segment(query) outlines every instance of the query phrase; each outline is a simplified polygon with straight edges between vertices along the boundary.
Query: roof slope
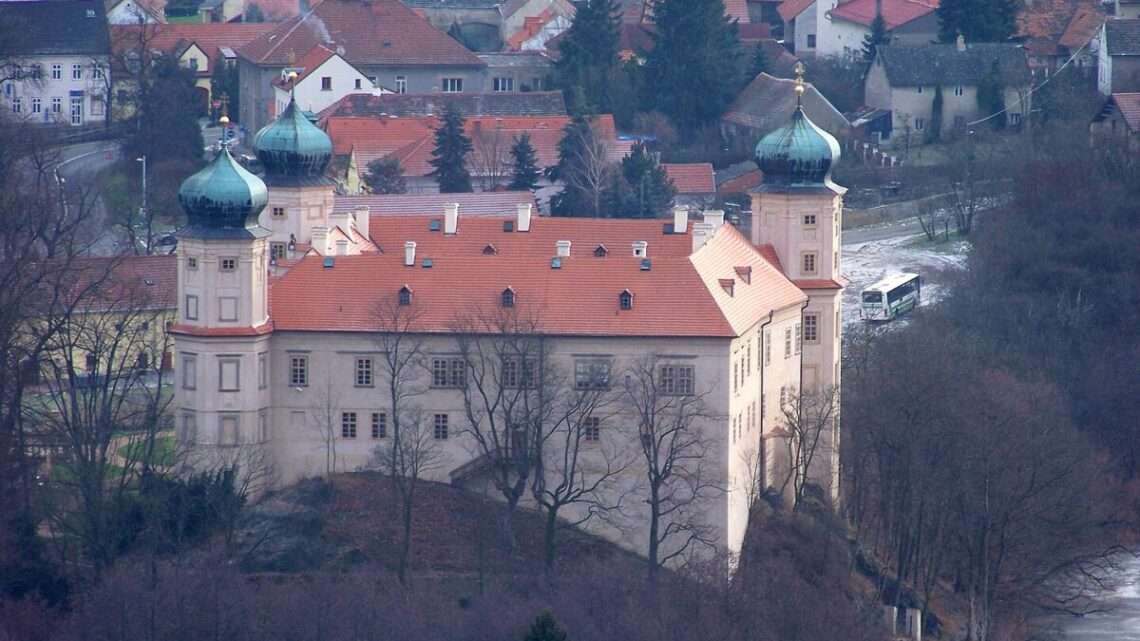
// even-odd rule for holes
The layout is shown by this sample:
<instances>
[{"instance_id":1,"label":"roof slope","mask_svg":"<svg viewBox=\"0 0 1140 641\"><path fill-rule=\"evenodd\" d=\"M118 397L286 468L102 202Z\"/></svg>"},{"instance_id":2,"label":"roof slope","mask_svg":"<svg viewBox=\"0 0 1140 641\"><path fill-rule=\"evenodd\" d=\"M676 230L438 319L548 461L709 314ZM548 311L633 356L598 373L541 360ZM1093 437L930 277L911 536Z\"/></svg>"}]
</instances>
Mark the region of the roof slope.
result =
<instances>
[{"instance_id":1,"label":"roof slope","mask_svg":"<svg viewBox=\"0 0 1140 641\"><path fill-rule=\"evenodd\" d=\"M1075 50L1087 44L1097 33L1105 19L1103 11L1095 0L1037 0L1025 8L1018 16L1018 37L1023 39L1028 53L1041 56L1059 55L1066 50Z\"/></svg>"},{"instance_id":2,"label":"roof slope","mask_svg":"<svg viewBox=\"0 0 1140 641\"><path fill-rule=\"evenodd\" d=\"M322 120L334 116L354 116L377 117L381 115L402 117L411 116L433 116L442 114L448 106L454 106L466 116L527 116L566 115L566 108L562 92L558 91L542 92L495 92L476 94L459 93L455 94L385 94L355 93L347 95L321 112L319 116Z\"/></svg>"},{"instance_id":3,"label":"roof slope","mask_svg":"<svg viewBox=\"0 0 1140 641\"><path fill-rule=\"evenodd\" d=\"M324 0L307 13L279 24L270 32L243 47L238 54L253 63L265 65L287 65L320 43L334 50L344 47L344 59L355 65L446 65L482 67L482 61L454 39L431 26L427 20L397 0L373 0L369 2L346 0Z\"/></svg>"},{"instance_id":4,"label":"roof slope","mask_svg":"<svg viewBox=\"0 0 1140 641\"><path fill-rule=\"evenodd\" d=\"M502 191L494 192L436 194L377 194L357 196L337 196L334 202L334 212L353 211L356 207L368 206L371 216L394 216L427 215L442 216L445 203L459 203L461 216L483 216L490 215L507 216L516 215L518 204L530 204L533 212L537 205L534 194L529 191Z\"/></svg>"},{"instance_id":5,"label":"roof slope","mask_svg":"<svg viewBox=\"0 0 1140 641\"><path fill-rule=\"evenodd\" d=\"M1134 132L1140 132L1140 93L1114 93L1110 98L1111 103L1115 104L1117 109L1128 126Z\"/></svg>"},{"instance_id":6,"label":"roof slope","mask_svg":"<svg viewBox=\"0 0 1140 641\"><path fill-rule=\"evenodd\" d=\"M964 51L959 51L955 44L936 44L920 46L879 46L877 62L881 60L891 86L948 85L976 85L988 74L996 63L1003 84L1010 86L1029 84L1031 77L1025 51L1020 45L989 43L969 44Z\"/></svg>"},{"instance_id":7,"label":"roof slope","mask_svg":"<svg viewBox=\"0 0 1140 641\"><path fill-rule=\"evenodd\" d=\"M267 23L170 23L145 25L111 25L111 45L117 54L127 53L140 44L140 32L150 50L179 55L192 44L196 44L215 63L222 55L220 49L224 47L236 50L273 29L275 25Z\"/></svg>"},{"instance_id":8,"label":"roof slope","mask_svg":"<svg viewBox=\"0 0 1140 641\"><path fill-rule=\"evenodd\" d=\"M1140 19L1116 19L1105 22L1106 47L1108 54L1113 56L1120 55L1140 55Z\"/></svg>"},{"instance_id":9,"label":"roof slope","mask_svg":"<svg viewBox=\"0 0 1140 641\"><path fill-rule=\"evenodd\" d=\"M882 14L888 30L892 30L931 14L937 9L939 4L938 0L852 0L840 4L831 11L831 16L861 25L870 26L875 18L877 9L877 3L881 2Z\"/></svg>"},{"instance_id":10,"label":"roof slope","mask_svg":"<svg viewBox=\"0 0 1140 641\"><path fill-rule=\"evenodd\" d=\"M668 177L673 183L678 194L708 194L715 193L716 189L714 171L712 163L662 163L661 165Z\"/></svg>"},{"instance_id":11,"label":"roof slope","mask_svg":"<svg viewBox=\"0 0 1140 641\"><path fill-rule=\"evenodd\" d=\"M766 73L761 73L749 83L735 99L724 117L726 121L751 128L763 135L787 123L796 107L796 99L793 80L774 77ZM802 99L804 111L814 123L835 136L841 136L850 126L847 120L812 84L808 83Z\"/></svg>"},{"instance_id":12,"label":"roof slope","mask_svg":"<svg viewBox=\"0 0 1140 641\"><path fill-rule=\"evenodd\" d=\"M789 22L796 18L813 4L816 0L783 0L777 9L780 16L785 22Z\"/></svg>"},{"instance_id":13,"label":"roof slope","mask_svg":"<svg viewBox=\"0 0 1140 641\"><path fill-rule=\"evenodd\" d=\"M724 224L700 251L690 257L690 234L663 234L660 221L535 218L529 233L503 232L504 217L461 217L455 236L430 231L422 216L386 218L372 233L385 254L336 257L333 268L324 268L319 258L305 258L272 285L271 314L276 331L367 331L376 328L376 306L395 297L404 285L411 289L423 332L453 332L457 318L478 314L498 314L501 291L513 287L520 313L533 314L546 332L563 335L734 337L772 311L805 300L804 294L782 276L732 227ZM751 283L736 282L734 296L728 296L717 280L737 277L737 267L751 267ZM645 271L630 249L634 241L647 241L651 268ZM550 267L558 240L571 240L571 256L562 260L560 269ZM416 241L417 265L404 267L404 242ZM619 311L618 296L627 288L634 296L633 310ZM603 243L609 250L605 257L596 257L593 250ZM431 269L421 267L423 258L432 258ZM495 252L483 253L487 244L494 244ZM682 308L676 304L680 296L687 302Z\"/></svg>"},{"instance_id":14,"label":"roof slope","mask_svg":"<svg viewBox=\"0 0 1140 641\"><path fill-rule=\"evenodd\" d=\"M33 1L0 2L0 23L13 29L5 32L4 42L0 42L0 57L15 55L71 54L104 55L110 54L110 42L107 20L103 4L78 0Z\"/></svg>"},{"instance_id":15,"label":"roof slope","mask_svg":"<svg viewBox=\"0 0 1140 641\"><path fill-rule=\"evenodd\" d=\"M171 309L177 307L177 257L173 255L126 256L80 258L75 261L74 291L80 298L81 307L86 311L121 311L149 309Z\"/></svg>"}]
</instances>

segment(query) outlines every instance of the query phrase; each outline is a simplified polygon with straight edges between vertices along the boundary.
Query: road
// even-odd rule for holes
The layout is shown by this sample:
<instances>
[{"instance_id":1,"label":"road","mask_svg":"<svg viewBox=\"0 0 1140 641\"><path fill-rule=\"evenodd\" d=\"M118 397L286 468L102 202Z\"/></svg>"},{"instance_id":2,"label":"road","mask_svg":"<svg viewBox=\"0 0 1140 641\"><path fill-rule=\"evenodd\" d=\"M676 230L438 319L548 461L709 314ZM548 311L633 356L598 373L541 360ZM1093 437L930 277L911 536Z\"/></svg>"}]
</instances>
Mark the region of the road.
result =
<instances>
[{"instance_id":1,"label":"road","mask_svg":"<svg viewBox=\"0 0 1140 641\"><path fill-rule=\"evenodd\" d=\"M1129 558L1123 563L1119 578L1120 584L1102 602L1108 611L1081 617L1069 617L1059 621L1059 626L1063 632L1067 641L1140 641L1140 558Z\"/></svg>"},{"instance_id":2,"label":"road","mask_svg":"<svg viewBox=\"0 0 1140 641\"><path fill-rule=\"evenodd\" d=\"M97 141L68 146L61 149L60 160L56 168L72 198L79 198L78 194L84 192L89 193L93 190L98 173L118 160L122 152L120 143L113 141ZM92 204L93 209L89 228L94 236L91 240L90 253L97 255L112 255L118 252L118 243L109 227L106 211L101 199L96 198Z\"/></svg>"}]
</instances>

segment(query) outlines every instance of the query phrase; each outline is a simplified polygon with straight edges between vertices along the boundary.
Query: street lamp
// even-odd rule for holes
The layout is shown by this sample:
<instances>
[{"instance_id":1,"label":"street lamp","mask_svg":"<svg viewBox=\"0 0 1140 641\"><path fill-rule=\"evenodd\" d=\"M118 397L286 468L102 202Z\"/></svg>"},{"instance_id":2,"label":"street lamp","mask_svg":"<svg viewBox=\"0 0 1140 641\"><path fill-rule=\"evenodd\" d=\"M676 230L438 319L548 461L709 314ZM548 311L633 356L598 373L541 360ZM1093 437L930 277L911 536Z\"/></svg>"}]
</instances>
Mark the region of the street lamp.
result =
<instances>
[{"instance_id":1,"label":"street lamp","mask_svg":"<svg viewBox=\"0 0 1140 641\"><path fill-rule=\"evenodd\" d=\"M146 246L146 251L149 255L151 248L151 226L147 218L147 157L145 154L135 159L141 163L141 175L142 179L141 183L142 189L142 204L139 211L141 219L146 222L147 229Z\"/></svg>"}]
</instances>

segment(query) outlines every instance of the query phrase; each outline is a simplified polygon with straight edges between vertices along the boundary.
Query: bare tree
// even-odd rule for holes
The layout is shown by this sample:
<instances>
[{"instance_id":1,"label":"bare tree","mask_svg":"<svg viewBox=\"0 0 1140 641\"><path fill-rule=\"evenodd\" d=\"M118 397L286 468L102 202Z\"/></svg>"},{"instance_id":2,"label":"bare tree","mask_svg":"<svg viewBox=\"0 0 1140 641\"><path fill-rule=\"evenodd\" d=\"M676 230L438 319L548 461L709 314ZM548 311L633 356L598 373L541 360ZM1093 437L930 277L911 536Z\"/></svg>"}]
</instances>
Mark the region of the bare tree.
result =
<instances>
[{"instance_id":1,"label":"bare tree","mask_svg":"<svg viewBox=\"0 0 1140 641\"><path fill-rule=\"evenodd\" d=\"M834 431L839 411L839 396L837 388L832 387L820 390L801 392L791 391L781 402L782 426L785 432L783 439L788 467L779 487L782 494L791 488L794 505L798 506L804 496L805 489L810 482L819 480L816 475L817 455L830 456Z\"/></svg>"},{"instance_id":2,"label":"bare tree","mask_svg":"<svg viewBox=\"0 0 1140 641\"><path fill-rule=\"evenodd\" d=\"M504 133L500 127L496 127L489 132L480 128L475 130L473 137L474 152L470 161L484 191L490 191L505 183L511 177L510 154L512 138Z\"/></svg>"},{"instance_id":3,"label":"bare tree","mask_svg":"<svg viewBox=\"0 0 1140 641\"><path fill-rule=\"evenodd\" d=\"M311 416L310 428L320 439L325 458L325 476L331 480L332 475L337 472L337 441L341 437L342 423L340 396L330 377L325 377L309 408Z\"/></svg>"},{"instance_id":4,"label":"bare tree","mask_svg":"<svg viewBox=\"0 0 1140 641\"><path fill-rule=\"evenodd\" d=\"M668 563L688 556L699 547L714 548L714 533L703 517L702 508L706 501L725 492L718 483L708 455L716 445L714 437L704 433L705 423L717 420L705 402L708 392L696 388L694 367L690 364L667 361L651 354L631 364L624 374L623 403L630 420L636 424L646 476L645 501L648 507L648 577L651 583L656 582L660 569Z\"/></svg>"},{"instance_id":5,"label":"bare tree","mask_svg":"<svg viewBox=\"0 0 1140 641\"><path fill-rule=\"evenodd\" d=\"M917 217L924 235L931 242L937 242L940 231L944 241L949 239L949 228L951 217L946 209L937 205L937 199L928 198L918 201L918 213Z\"/></svg>"},{"instance_id":6,"label":"bare tree","mask_svg":"<svg viewBox=\"0 0 1140 641\"><path fill-rule=\"evenodd\" d=\"M591 216L598 217L601 211L601 199L610 181L611 173L615 170L609 159L607 144L589 127L569 127L566 134L575 138L568 146L572 153L567 163L569 170L561 173L560 177L567 188L578 192L591 203Z\"/></svg>"}]
</instances>

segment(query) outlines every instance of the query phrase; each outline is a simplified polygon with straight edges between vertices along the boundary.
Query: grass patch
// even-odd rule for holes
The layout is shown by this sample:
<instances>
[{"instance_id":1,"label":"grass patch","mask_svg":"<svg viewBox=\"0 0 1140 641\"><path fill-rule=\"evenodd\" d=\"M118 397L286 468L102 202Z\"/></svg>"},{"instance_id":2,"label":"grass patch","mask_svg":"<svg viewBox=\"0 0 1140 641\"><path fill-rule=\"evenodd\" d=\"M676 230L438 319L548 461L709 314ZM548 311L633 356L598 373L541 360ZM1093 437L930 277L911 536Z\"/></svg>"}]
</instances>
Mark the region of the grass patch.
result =
<instances>
[{"instance_id":1,"label":"grass patch","mask_svg":"<svg viewBox=\"0 0 1140 641\"><path fill-rule=\"evenodd\" d=\"M67 463L60 463L53 466L50 473L49 480L53 483L72 485L79 479L73 466ZM105 465L105 477L108 481L122 478L126 472L126 468L113 464L109 463Z\"/></svg>"},{"instance_id":2,"label":"grass patch","mask_svg":"<svg viewBox=\"0 0 1140 641\"><path fill-rule=\"evenodd\" d=\"M927 250L947 254L956 254L960 253L961 247L961 243L968 242L968 236L961 235L955 230L951 230L947 237L940 233L937 234L936 240L932 241L927 238L925 234L919 236L906 243L905 246L909 248Z\"/></svg>"},{"instance_id":3,"label":"grass patch","mask_svg":"<svg viewBox=\"0 0 1140 641\"><path fill-rule=\"evenodd\" d=\"M168 466L173 465L175 458L175 443L173 435L166 434L157 436L154 443L154 448L149 460L146 460L147 443L143 440L131 442L119 449L120 456L132 461L148 463L153 466Z\"/></svg>"}]
</instances>

